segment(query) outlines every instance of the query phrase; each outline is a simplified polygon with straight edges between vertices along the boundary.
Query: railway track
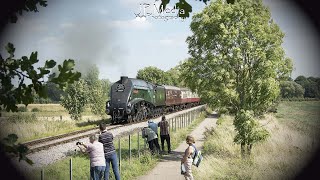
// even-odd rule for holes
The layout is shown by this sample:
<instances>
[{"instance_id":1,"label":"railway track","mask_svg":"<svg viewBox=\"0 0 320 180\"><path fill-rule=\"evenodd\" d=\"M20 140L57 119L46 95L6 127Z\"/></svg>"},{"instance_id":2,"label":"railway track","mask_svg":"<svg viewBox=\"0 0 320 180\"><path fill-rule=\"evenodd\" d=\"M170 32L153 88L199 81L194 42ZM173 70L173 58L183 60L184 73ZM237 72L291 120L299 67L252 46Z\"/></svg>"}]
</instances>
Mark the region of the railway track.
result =
<instances>
[{"instance_id":1,"label":"railway track","mask_svg":"<svg viewBox=\"0 0 320 180\"><path fill-rule=\"evenodd\" d=\"M68 133L39 139L23 143L23 144L29 148L29 150L27 154L32 154L37 152L43 150L62 144L78 140L84 138L88 137L93 133L98 133L99 131L98 127L94 127L96 128L91 128L89 129L76 131ZM139 123L148 121L150 119L147 119L143 121L129 123L125 124L117 124L113 125L109 124L107 126L107 130L111 130L126 126L128 126ZM171 112L170 114L176 113L181 111ZM189 109L185 109L183 110L187 110Z\"/></svg>"}]
</instances>

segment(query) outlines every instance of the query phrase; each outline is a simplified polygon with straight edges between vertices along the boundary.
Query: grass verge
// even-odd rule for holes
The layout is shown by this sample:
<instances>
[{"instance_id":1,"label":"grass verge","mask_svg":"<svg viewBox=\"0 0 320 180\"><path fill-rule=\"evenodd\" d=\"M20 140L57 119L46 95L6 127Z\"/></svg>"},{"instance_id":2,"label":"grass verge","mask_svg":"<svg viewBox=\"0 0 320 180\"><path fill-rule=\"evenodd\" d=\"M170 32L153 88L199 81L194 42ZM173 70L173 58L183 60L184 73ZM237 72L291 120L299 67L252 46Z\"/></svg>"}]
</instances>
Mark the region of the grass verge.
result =
<instances>
[{"instance_id":1,"label":"grass verge","mask_svg":"<svg viewBox=\"0 0 320 180\"><path fill-rule=\"evenodd\" d=\"M247 159L242 159L240 153L240 146L233 143L233 139L235 135L233 123L233 117L229 116L224 116L220 117L217 127L206 132L206 139L203 151L204 159L199 168L195 168L195 179L256 179L292 179L305 165L315 151L318 144L317 136L320 129L319 115L320 101L316 102L281 102L278 108L278 114L268 114L259 122L270 132L271 136L266 142L254 145L251 158Z\"/></svg>"}]
</instances>

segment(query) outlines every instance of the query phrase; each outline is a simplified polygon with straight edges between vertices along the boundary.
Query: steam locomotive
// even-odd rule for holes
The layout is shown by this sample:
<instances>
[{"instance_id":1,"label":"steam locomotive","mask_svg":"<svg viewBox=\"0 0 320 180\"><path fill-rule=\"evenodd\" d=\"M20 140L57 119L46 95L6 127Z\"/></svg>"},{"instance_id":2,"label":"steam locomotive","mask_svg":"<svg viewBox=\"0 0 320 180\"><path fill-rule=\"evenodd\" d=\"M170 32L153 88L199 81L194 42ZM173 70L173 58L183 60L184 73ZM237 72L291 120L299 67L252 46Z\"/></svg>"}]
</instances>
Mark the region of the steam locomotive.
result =
<instances>
[{"instance_id":1,"label":"steam locomotive","mask_svg":"<svg viewBox=\"0 0 320 180\"><path fill-rule=\"evenodd\" d=\"M156 117L164 114L170 112L172 112L195 106L200 103L200 99L197 94L193 93L187 88L181 88L172 86L162 85L156 85L146 81L125 76L121 76L120 80L114 83L111 87L110 96L110 100L106 102L106 113L112 117L111 123L113 124L117 123L136 122L144 120L148 118Z\"/></svg>"}]
</instances>

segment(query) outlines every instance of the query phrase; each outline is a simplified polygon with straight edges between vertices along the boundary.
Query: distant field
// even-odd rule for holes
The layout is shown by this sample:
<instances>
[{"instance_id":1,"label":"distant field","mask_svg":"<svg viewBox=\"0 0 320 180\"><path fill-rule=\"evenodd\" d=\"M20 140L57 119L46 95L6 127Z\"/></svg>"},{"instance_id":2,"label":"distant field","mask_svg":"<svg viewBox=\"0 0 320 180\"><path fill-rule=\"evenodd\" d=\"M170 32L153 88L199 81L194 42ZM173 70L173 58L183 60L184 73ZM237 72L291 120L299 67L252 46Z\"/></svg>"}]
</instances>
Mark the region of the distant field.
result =
<instances>
[{"instance_id":1,"label":"distant field","mask_svg":"<svg viewBox=\"0 0 320 180\"><path fill-rule=\"evenodd\" d=\"M297 130L304 132L309 130L313 130L320 129L320 101L306 101L302 102L281 102L278 107L278 112L275 116L279 121L280 122L285 124Z\"/></svg>"},{"instance_id":2,"label":"distant field","mask_svg":"<svg viewBox=\"0 0 320 180\"><path fill-rule=\"evenodd\" d=\"M205 158L200 168L194 168L196 179L202 179L206 180L217 179L282 179L292 179L306 164L309 159L312 155L319 144L320 120L320 101L298 102L294 102L281 102L278 107L278 113L266 115L260 122L270 132L271 136L266 142L254 145L251 159L243 160L240 154L240 146L233 143L233 139L235 135L233 124L233 118L230 116L223 116L220 120L222 124L218 125L216 129L210 130L206 133L207 137L204 146L203 153Z\"/></svg>"},{"instance_id":3,"label":"distant field","mask_svg":"<svg viewBox=\"0 0 320 180\"><path fill-rule=\"evenodd\" d=\"M29 104L26 109L27 109L27 111L22 113L29 114L36 113L38 117L39 116L50 116L48 117L55 116L63 116L68 115L68 113L64 107L63 107L59 104ZM12 114L16 114L11 112L6 112L2 111L2 116L5 117L11 116ZM85 108L85 110L83 113L83 115L92 115L89 108ZM25 105L21 104L19 104L18 107L25 107ZM36 109L38 110L35 110Z\"/></svg>"},{"instance_id":4,"label":"distant field","mask_svg":"<svg viewBox=\"0 0 320 180\"><path fill-rule=\"evenodd\" d=\"M0 139L4 138L9 134L13 133L17 134L19 138L18 141L23 142L45 137L66 133L78 130L87 129L97 126L101 121L108 122L109 117L108 115L100 116L94 115L91 113L89 108L86 108L81 120L77 121L71 119L67 111L59 104L31 104L27 106L27 111L14 113L10 112L2 112L2 116L0 122L1 129L0 134ZM24 107L24 105L18 105L18 107ZM37 111L34 110L36 107Z\"/></svg>"}]
</instances>

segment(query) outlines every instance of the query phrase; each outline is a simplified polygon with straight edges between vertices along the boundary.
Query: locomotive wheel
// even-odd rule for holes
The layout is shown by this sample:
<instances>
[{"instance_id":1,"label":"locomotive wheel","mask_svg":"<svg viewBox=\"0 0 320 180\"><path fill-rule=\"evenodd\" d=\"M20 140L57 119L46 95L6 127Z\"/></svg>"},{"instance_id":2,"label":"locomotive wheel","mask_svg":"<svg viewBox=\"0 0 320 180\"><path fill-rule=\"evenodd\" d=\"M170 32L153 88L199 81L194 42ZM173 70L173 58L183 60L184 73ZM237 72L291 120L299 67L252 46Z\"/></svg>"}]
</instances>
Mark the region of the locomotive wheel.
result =
<instances>
[{"instance_id":1,"label":"locomotive wheel","mask_svg":"<svg viewBox=\"0 0 320 180\"><path fill-rule=\"evenodd\" d=\"M128 123L132 123L133 121L133 117L130 115L128 115L127 123L128 121Z\"/></svg>"}]
</instances>

